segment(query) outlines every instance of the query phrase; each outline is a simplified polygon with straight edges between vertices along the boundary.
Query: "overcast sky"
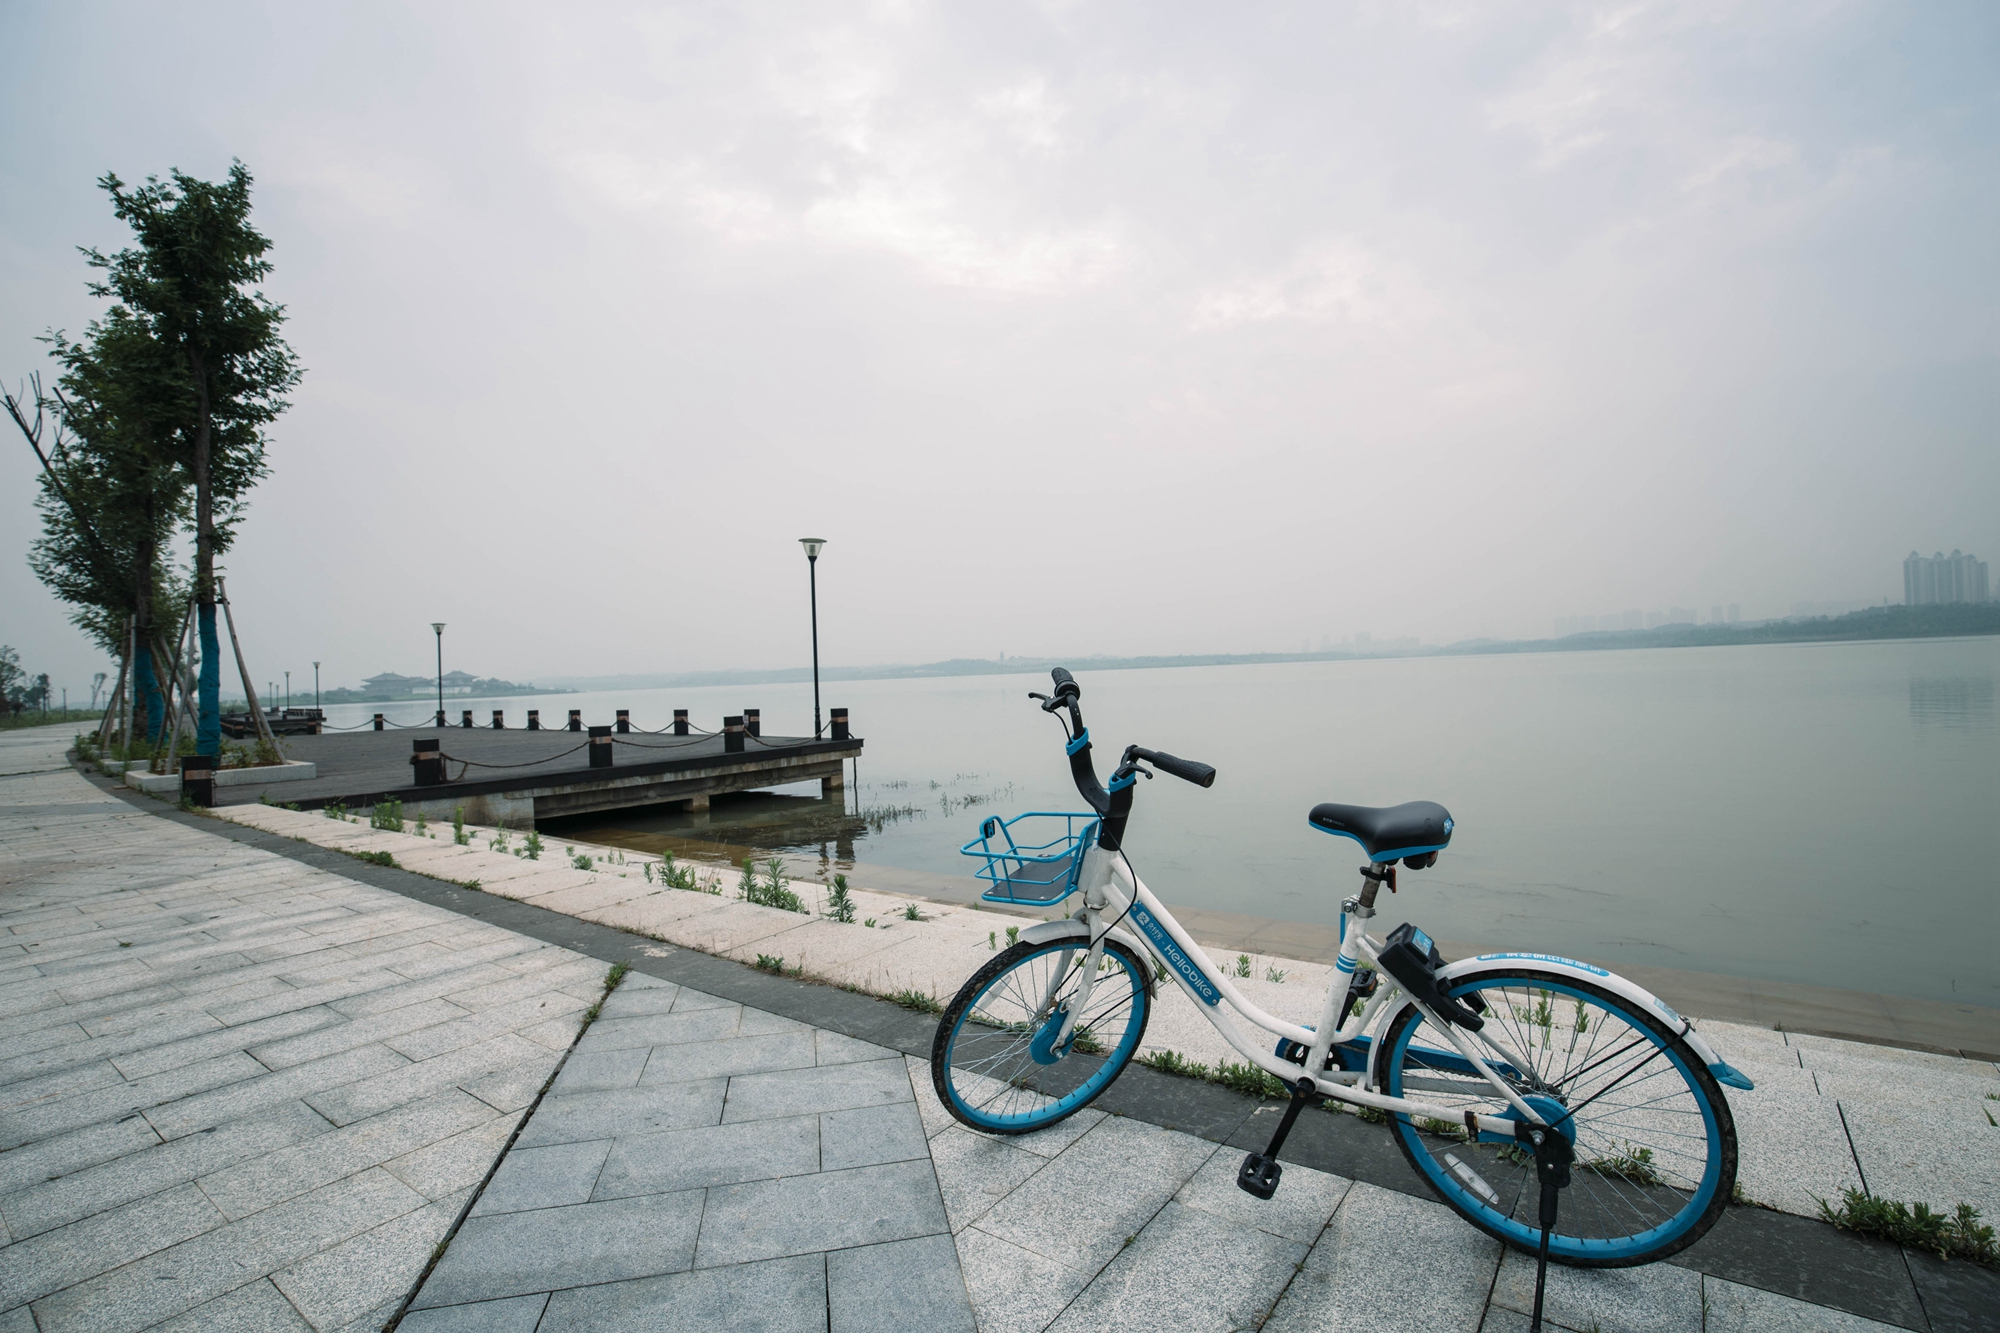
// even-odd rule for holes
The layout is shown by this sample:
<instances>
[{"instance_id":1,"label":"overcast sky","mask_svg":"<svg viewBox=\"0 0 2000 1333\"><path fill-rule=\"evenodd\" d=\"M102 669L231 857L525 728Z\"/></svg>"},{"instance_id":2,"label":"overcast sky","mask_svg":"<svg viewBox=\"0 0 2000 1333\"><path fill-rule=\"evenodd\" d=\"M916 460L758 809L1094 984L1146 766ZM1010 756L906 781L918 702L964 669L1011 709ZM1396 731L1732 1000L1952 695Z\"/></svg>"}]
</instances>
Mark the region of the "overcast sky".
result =
<instances>
[{"instance_id":1,"label":"overcast sky","mask_svg":"<svg viewBox=\"0 0 2000 1333\"><path fill-rule=\"evenodd\" d=\"M801 664L808 655L802 535L820 535L822 657L845 664L995 655L1293 650L1331 636L1545 636L1555 615L1738 602L1748 616L1786 613L1793 602L1899 599L1902 556L1958 546L2000 560L1996 129L2000 124L2000 6L1974 4L1256 5L1180 4L115 6L7 2L0 117L0 372L11 386L41 363L44 328L78 331L98 311L74 246L124 243L94 178L249 166L304 378L227 571L258 677L324 660L327 684L431 666L430 620L447 621L447 666L514 677ZM98 661L25 568L34 460L17 439L0 448L0 636L75 693Z\"/></svg>"}]
</instances>

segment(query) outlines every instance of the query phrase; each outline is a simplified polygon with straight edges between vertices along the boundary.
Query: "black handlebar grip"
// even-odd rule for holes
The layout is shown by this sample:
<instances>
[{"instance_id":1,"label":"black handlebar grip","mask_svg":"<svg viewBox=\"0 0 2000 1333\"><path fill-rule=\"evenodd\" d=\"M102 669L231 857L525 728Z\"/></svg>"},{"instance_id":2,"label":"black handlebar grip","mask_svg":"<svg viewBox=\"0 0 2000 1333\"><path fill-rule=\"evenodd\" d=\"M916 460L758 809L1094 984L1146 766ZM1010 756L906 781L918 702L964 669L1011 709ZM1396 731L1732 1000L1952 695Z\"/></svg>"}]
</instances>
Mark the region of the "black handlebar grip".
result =
<instances>
[{"instance_id":1,"label":"black handlebar grip","mask_svg":"<svg viewBox=\"0 0 2000 1333\"><path fill-rule=\"evenodd\" d=\"M1183 759L1166 753L1138 750L1135 756L1151 763L1160 770L1204 788L1212 787L1217 772L1212 766L1196 761Z\"/></svg>"},{"instance_id":2,"label":"black handlebar grip","mask_svg":"<svg viewBox=\"0 0 2000 1333\"><path fill-rule=\"evenodd\" d=\"M1056 667L1051 672L1057 698L1073 700L1079 698L1081 693L1080 688L1076 683L1072 674L1066 668Z\"/></svg>"}]
</instances>

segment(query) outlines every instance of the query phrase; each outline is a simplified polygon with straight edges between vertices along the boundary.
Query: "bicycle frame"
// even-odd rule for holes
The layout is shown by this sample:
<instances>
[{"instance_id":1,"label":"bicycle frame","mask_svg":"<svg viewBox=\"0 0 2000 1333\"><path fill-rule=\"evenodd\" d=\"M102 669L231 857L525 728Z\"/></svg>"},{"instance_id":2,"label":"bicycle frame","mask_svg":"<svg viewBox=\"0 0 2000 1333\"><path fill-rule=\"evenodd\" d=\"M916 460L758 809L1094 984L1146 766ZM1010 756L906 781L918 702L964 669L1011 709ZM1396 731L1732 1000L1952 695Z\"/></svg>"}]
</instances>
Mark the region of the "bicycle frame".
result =
<instances>
[{"instance_id":1,"label":"bicycle frame","mask_svg":"<svg viewBox=\"0 0 2000 1333\"><path fill-rule=\"evenodd\" d=\"M1086 1011L1106 938L1114 938L1157 960L1229 1044L1248 1062L1296 1089L1303 1077L1311 1080L1311 1091L1346 1103L1392 1113L1464 1123L1473 1136L1482 1131L1513 1138L1520 1124L1543 1125L1543 1121L1463 1031L1399 988L1387 976L1357 1016L1343 1015L1349 978L1361 964L1377 964L1379 944L1367 936L1356 913L1343 912L1341 949L1316 1029L1271 1015L1244 997L1137 876L1123 856L1092 844L1085 852L1077 883L1085 904L1073 917L1028 928L1022 938L1037 944L1074 937L1088 951L1057 1047L1067 1042L1078 1015ZM1515 1112L1515 1118L1462 1112L1374 1091L1369 1072L1321 1070L1331 1049L1368 1034L1383 1018L1399 1011L1404 1003L1415 1005ZM1264 1041L1252 1042L1232 1016L1266 1033L1309 1048L1303 1066L1280 1059ZM1533 1065L1483 1033L1480 1040L1511 1068L1526 1069ZM1043 1005L1051 1003L1062 972L1058 972Z\"/></svg>"}]
</instances>

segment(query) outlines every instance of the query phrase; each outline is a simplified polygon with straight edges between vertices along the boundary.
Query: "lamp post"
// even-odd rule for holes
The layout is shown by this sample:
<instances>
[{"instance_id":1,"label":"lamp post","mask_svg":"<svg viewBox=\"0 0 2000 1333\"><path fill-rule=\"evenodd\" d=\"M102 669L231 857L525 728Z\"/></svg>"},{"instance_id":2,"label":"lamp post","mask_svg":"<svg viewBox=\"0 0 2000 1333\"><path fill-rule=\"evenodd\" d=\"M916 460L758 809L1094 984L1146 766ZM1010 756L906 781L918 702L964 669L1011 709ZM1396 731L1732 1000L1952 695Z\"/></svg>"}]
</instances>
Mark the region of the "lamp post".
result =
<instances>
[{"instance_id":1,"label":"lamp post","mask_svg":"<svg viewBox=\"0 0 2000 1333\"><path fill-rule=\"evenodd\" d=\"M819 684L819 669L817 645L816 586L816 560L825 543L824 538L799 538L809 562L809 584L811 604L812 647L815 739L820 737L822 729Z\"/></svg>"},{"instance_id":2,"label":"lamp post","mask_svg":"<svg viewBox=\"0 0 2000 1333\"><path fill-rule=\"evenodd\" d=\"M320 675L319 677L320 662L316 660L313 664L315 675L315 709L321 708L320 695Z\"/></svg>"},{"instance_id":3,"label":"lamp post","mask_svg":"<svg viewBox=\"0 0 2000 1333\"><path fill-rule=\"evenodd\" d=\"M287 712L290 710L289 690L290 686L289 680L290 674L288 670L284 672L285 680L284 706Z\"/></svg>"},{"instance_id":4,"label":"lamp post","mask_svg":"<svg viewBox=\"0 0 2000 1333\"><path fill-rule=\"evenodd\" d=\"M442 701L442 656L441 641L442 631L445 627L445 622L433 622L432 627L437 639L437 708L435 725L441 728L445 725L445 714Z\"/></svg>"}]
</instances>

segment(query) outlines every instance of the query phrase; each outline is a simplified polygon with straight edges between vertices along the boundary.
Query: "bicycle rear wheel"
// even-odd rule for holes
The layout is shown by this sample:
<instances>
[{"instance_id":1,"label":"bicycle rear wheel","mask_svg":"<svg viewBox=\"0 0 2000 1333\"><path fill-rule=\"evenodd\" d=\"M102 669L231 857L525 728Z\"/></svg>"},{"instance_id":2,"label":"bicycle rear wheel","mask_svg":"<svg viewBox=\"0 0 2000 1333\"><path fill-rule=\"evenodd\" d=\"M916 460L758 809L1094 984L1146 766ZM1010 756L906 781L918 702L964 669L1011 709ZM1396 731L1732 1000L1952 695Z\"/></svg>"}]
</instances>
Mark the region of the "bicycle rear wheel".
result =
<instances>
[{"instance_id":1,"label":"bicycle rear wheel","mask_svg":"<svg viewBox=\"0 0 2000 1333\"><path fill-rule=\"evenodd\" d=\"M968 980L944 1011L932 1046L931 1069L935 1091L952 1116L973 1129L992 1134L1023 1134L1049 1126L1087 1105L1117 1078L1138 1047L1151 1011L1145 964L1126 946L1107 941L1086 1010L1080 1014L1064 1049L1054 1046L1064 1017L1076 997L1087 951L1077 939L1038 944L1020 943L994 957Z\"/></svg>"},{"instance_id":2,"label":"bicycle rear wheel","mask_svg":"<svg viewBox=\"0 0 2000 1333\"><path fill-rule=\"evenodd\" d=\"M1558 1124L1576 1150L1571 1186L1563 1192L1550 1257L1576 1267L1621 1267L1651 1262L1689 1246L1711 1227L1732 1196L1736 1170L1736 1135L1727 1102L1700 1058L1656 1017L1611 991L1563 976L1510 966L1454 979L1450 994L1483 1000L1486 1031L1528 1067L1504 1067L1481 1051L1544 1121ZM1379 1049L1376 1076L1384 1092L1451 1109L1462 1119L1414 1123L1407 1114L1392 1117L1392 1131L1409 1162L1445 1202L1478 1228L1519 1249L1534 1253L1539 1243L1539 1193L1531 1156L1513 1142L1488 1133L1471 1142L1462 1124L1463 1111L1516 1118L1516 1111L1412 1005L1391 1021Z\"/></svg>"}]
</instances>

